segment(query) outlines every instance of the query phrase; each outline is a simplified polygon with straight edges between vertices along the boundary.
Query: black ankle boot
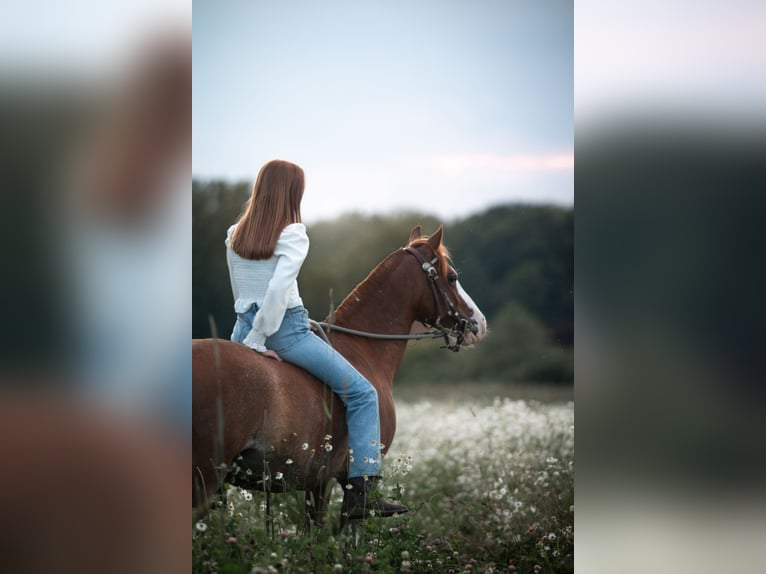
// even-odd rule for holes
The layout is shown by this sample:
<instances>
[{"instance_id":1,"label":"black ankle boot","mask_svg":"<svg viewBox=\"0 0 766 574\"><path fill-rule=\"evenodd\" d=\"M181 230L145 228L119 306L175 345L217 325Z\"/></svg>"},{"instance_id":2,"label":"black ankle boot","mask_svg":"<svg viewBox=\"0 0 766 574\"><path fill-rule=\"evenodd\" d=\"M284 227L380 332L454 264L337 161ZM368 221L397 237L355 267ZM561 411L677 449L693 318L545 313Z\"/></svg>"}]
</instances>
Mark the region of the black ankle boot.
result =
<instances>
[{"instance_id":1,"label":"black ankle boot","mask_svg":"<svg viewBox=\"0 0 766 574\"><path fill-rule=\"evenodd\" d=\"M380 477L354 477L349 479L345 489L342 509L342 513L350 519L364 519L372 516L389 517L410 511L407 506L386 499L382 497L372 498L371 495Z\"/></svg>"}]
</instances>

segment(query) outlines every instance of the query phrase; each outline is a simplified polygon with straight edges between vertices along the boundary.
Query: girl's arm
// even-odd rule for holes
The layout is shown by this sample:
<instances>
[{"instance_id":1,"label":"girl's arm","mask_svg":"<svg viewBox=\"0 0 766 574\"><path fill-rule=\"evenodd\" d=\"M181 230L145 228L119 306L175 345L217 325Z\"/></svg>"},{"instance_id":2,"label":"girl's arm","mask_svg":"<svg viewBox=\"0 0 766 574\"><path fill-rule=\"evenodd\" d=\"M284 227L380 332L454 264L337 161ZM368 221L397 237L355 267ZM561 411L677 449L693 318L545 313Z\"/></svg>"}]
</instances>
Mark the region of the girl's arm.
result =
<instances>
[{"instance_id":1,"label":"girl's arm","mask_svg":"<svg viewBox=\"0 0 766 574\"><path fill-rule=\"evenodd\" d=\"M297 277L301 267L308 253L309 241L304 224L296 223L285 227L276 245L275 254L278 258L275 271L270 281L261 307L256 314L253 321L253 328L243 341L244 344L260 352L266 352L265 342L266 338L278 330L282 322L290 298L290 288Z\"/></svg>"}]
</instances>

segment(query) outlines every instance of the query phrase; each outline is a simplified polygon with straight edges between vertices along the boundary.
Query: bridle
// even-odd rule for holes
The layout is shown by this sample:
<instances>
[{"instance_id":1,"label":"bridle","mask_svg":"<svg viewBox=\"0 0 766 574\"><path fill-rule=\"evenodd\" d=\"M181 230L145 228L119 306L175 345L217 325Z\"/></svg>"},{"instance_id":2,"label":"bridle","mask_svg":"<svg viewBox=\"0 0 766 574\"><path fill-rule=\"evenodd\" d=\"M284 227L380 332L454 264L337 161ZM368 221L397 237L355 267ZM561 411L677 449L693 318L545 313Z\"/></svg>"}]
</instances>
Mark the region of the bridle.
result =
<instances>
[{"instance_id":1,"label":"bridle","mask_svg":"<svg viewBox=\"0 0 766 574\"><path fill-rule=\"evenodd\" d=\"M404 247L403 251L412 255L417 259L429 282L434 300L436 312L436 319L432 322L423 321L426 326L437 329L443 336L445 340L445 348L458 352L465 338L465 331L468 326L472 331L476 328L470 319L461 315L444 289L436 284L440 274L434 265L440 260L436 257L428 261L418 251L409 247ZM452 319L454 325L447 327L441 324L441 307L446 307L448 317Z\"/></svg>"},{"instance_id":2,"label":"bridle","mask_svg":"<svg viewBox=\"0 0 766 574\"><path fill-rule=\"evenodd\" d=\"M444 338L446 344L441 348L446 348L455 352L459 351L464 340L466 327L476 334L477 328L474 321L461 315L445 291L435 283L440 276L434 264L438 262L438 256L428 262L418 251L404 246L403 251L412 255L417 259L428 280L434 300L436 312L436 319L432 322L423 322L426 326L434 330L426 333L402 335L382 334L371 333L352 329L325 322L310 321L322 338L330 345L330 342L324 330L325 329L368 338L390 340L413 340L431 338ZM448 327L441 324L441 314L440 309L444 306L447 310L447 314L454 322L453 326Z\"/></svg>"}]
</instances>

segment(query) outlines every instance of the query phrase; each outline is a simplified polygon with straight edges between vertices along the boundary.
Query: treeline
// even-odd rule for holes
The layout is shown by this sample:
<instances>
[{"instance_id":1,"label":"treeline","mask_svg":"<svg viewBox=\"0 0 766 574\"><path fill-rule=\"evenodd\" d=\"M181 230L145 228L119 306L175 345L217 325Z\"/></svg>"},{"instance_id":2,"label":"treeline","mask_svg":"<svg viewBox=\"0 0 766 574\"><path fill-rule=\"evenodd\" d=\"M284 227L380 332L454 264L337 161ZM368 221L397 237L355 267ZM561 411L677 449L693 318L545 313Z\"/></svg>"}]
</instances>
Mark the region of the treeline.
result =
<instances>
[{"instance_id":1,"label":"treeline","mask_svg":"<svg viewBox=\"0 0 766 574\"><path fill-rule=\"evenodd\" d=\"M445 223L445 238L464 287L487 317L490 335L476 348L455 354L439 349L438 341L411 342L398 376L400 381L423 382L482 380L506 382L528 381L567 382L573 381L573 209L550 206L514 204L499 206L457 221L441 222L429 214L409 213L380 216L347 215L308 226L311 248L298 280L302 298L313 319L325 318L331 305L335 306L390 252L404 245L413 226L420 224L426 234ZM235 319L223 243L227 227L235 220L250 192L250 185L194 181L193 192L193 338L211 336L211 320L219 336L228 338Z\"/></svg>"}]
</instances>

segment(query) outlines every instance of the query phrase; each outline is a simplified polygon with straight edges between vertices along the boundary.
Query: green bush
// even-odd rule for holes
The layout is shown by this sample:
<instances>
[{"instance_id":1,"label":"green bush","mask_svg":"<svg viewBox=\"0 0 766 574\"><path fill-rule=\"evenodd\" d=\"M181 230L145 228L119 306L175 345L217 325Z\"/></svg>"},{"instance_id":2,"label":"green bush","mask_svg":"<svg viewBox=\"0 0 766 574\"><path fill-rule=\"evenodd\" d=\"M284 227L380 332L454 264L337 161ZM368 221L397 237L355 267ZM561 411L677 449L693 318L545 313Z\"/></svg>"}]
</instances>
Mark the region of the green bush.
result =
<instances>
[{"instance_id":1,"label":"green bush","mask_svg":"<svg viewBox=\"0 0 766 574\"><path fill-rule=\"evenodd\" d=\"M505 382L553 382L560 383L573 381L573 353L571 348L554 345L549 342L545 329L535 317L517 303L508 302L496 315L490 323L488 337L475 347L452 353L439 348L439 344L433 341L421 341L410 344L397 378L400 382L428 382L474 380L481 380Z\"/></svg>"}]
</instances>

